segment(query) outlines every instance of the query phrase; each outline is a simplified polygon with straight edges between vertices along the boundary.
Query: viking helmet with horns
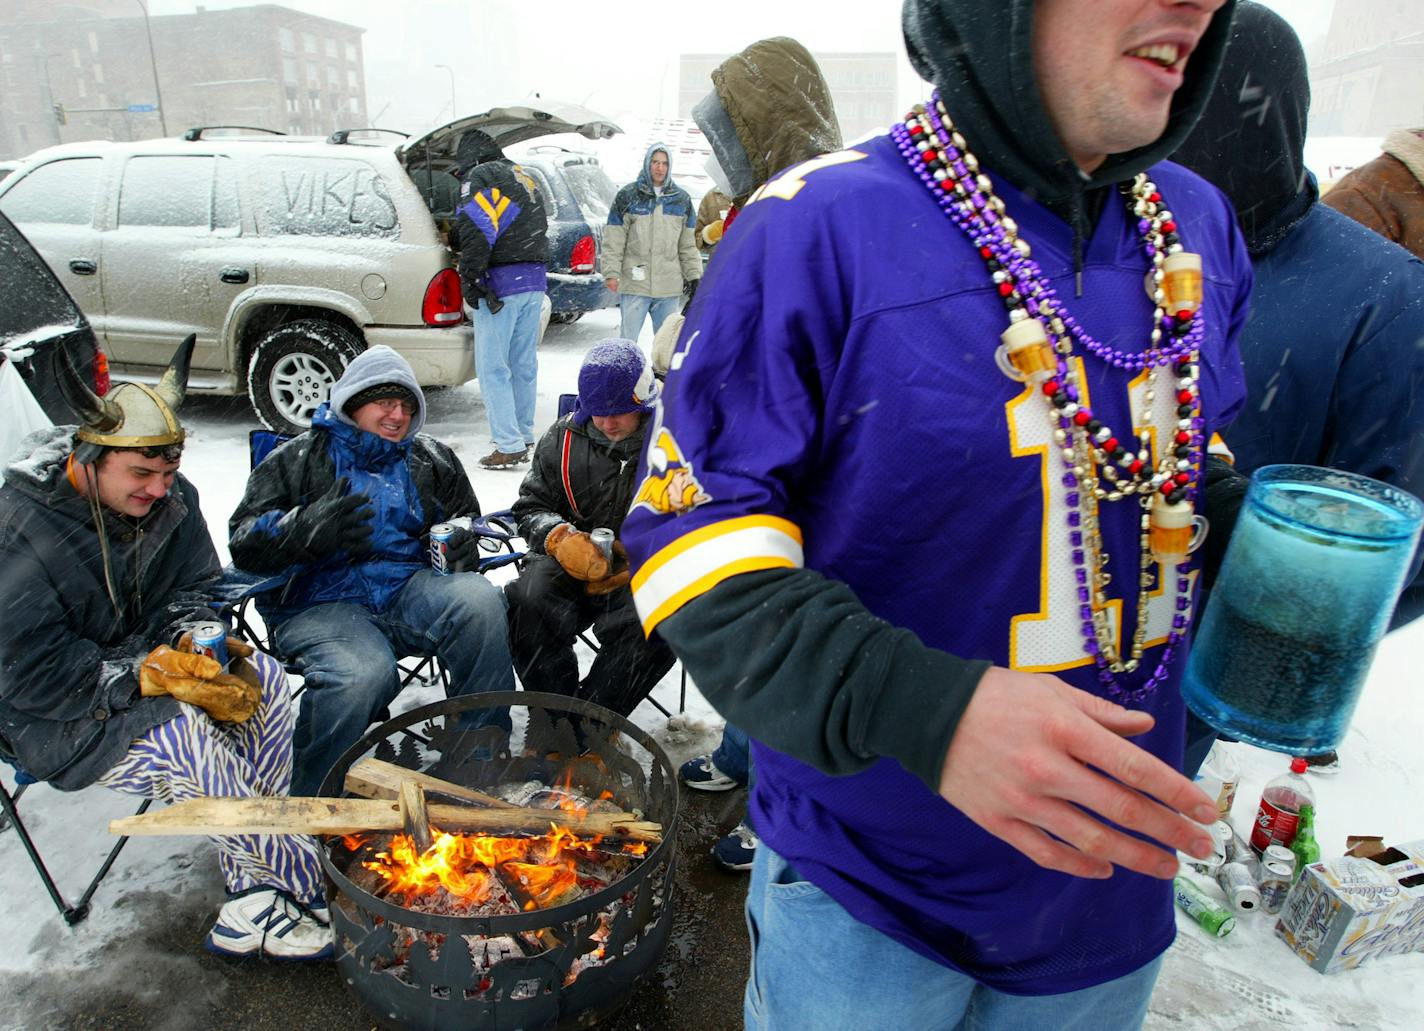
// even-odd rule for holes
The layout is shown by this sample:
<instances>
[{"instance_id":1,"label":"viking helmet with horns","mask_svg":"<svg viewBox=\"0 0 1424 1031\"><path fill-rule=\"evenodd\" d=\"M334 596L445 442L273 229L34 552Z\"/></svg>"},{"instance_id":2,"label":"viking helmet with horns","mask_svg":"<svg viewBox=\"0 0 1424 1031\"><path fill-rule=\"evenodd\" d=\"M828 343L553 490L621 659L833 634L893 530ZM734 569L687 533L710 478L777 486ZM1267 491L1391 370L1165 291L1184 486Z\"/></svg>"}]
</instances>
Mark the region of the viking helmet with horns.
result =
<instances>
[{"instance_id":1,"label":"viking helmet with horns","mask_svg":"<svg viewBox=\"0 0 1424 1031\"><path fill-rule=\"evenodd\" d=\"M66 400L82 420L76 435L76 458L83 462L92 462L104 447L143 450L176 447L184 442L185 432L176 415L185 397L195 336L191 333L180 345L169 366L154 387L132 382L120 383L104 397L99 397L84 383L66 350L60 349L63 370L59 378L59 385Z\"/></svg>"}]
</instances>

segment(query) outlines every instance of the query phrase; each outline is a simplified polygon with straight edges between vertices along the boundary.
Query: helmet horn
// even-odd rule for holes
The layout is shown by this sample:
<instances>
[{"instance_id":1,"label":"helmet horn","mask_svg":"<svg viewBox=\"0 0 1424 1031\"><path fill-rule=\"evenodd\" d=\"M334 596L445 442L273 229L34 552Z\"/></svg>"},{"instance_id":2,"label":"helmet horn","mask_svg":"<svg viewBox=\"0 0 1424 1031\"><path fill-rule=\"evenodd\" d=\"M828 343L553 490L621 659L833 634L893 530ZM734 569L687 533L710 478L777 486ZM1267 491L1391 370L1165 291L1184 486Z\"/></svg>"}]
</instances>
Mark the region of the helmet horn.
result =
<instances>
[{"instance_id":1,"label":"helmet horn","mask_svg":"<svg viewBox=\"0 0 1424 1031\"><path fill-rule=\"evenodd\" d=\"M155 387L155 391L175 416L185 398L192 354L196 341L196 334L189 334L182 342L173 357L168 368Z\"/></svg>"},{"instance_id":2,"label":"helmet horn","mask_svg":"<svg viewBox=\"0 0 1424 1031\"><path fill-rule=\"evenodd\" d=\"M60 357L57 382L64 399L77 414L84 426L98 433L110 433L122 424L125 415L122 408L110 401L95 394L84 381L77 369L67 347L62 346L57 349Z\"/></svg>"}]
</instances>

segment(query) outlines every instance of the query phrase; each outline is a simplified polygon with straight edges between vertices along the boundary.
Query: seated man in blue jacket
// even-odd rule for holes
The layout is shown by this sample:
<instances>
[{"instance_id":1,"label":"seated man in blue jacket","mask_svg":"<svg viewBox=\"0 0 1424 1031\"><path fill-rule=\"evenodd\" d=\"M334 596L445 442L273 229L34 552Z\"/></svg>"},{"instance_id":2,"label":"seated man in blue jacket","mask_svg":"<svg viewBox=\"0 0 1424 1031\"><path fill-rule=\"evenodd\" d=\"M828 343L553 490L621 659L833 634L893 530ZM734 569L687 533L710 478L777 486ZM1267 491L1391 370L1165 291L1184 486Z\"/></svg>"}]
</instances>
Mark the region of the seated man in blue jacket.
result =
<instances>
[{"instance_id":1,"label":"seated man in blue jacket","mask_svg":"<svg viewBox=\"0 0 1424 1031\"><path fill-rule=\"evenodd\" d=\"M279 447L253 471L244 496L230 522L230 548L235 565L264 575L294 571L290 584L258 601L280 654L298 664L306 683L296 727L293 795L313 795L330 768L398 693L397 655L436 654L450 675L452 695L514 689L502 593L477 572L436 573L427 561L430 526L462 516L479 516L480 508L466 473L451 448L419 432L425 418L424 396L407 361L388 347L376 346L354 359L314 417L310 430ZM459 529L448 543L455 570L476 567L478 556L475 537Z\"/></svg>"}]
</instances>

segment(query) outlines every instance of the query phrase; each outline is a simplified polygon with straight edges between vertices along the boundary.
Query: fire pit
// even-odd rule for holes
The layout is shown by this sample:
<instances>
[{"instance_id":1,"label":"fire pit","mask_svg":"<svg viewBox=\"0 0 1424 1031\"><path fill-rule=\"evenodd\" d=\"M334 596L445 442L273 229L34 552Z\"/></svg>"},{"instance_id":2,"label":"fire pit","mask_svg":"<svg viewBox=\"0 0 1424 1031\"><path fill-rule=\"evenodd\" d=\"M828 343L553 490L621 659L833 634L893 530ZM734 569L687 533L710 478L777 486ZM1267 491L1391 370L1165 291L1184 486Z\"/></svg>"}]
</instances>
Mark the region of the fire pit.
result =
<instances>
[{"instance_id":1,"label":"fire pit","mask_svg":"<svg viewBox=\"0 0 1424 1031\"><path fill-rule=\"evenodd\" d=\"M407 1029L527 1029L589 1026L621 1005L658 961L670 933L678 801L675 770L657 743L639 727L600 706L559 695L513 692L452 699L421 707L374 728L338 762L321 787L322 796L400 799L407 830L331 836L323 852L340 973L381 1027ZM514 729L461 729L461 715L495 705L509 705Z\"/></svg>"}]
</instances>

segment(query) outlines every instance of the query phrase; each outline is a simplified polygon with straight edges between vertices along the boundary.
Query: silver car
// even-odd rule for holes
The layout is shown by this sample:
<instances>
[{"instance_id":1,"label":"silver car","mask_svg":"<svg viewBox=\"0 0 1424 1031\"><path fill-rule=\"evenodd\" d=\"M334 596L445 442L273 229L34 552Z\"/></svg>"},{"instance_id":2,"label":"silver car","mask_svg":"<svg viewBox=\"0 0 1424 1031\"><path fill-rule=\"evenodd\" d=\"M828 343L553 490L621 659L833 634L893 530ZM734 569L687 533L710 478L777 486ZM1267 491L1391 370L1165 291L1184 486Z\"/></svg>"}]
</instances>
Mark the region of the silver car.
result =
<instances>
[{"instance_id":1,"label":"silver car","mask_svg":"<svg viewBox=\"0 0 1424 1031\"><path fill-rule=\"evenodd\" d=\"M326 140L220 128L188 130L182 138L120 143L103 141L62 145L33 154L0 182L0 207L24 232L86 314L117 377L156 380L179 342L191 332L197 335L189 389L218 394L247 393L262 423L283 433L302 430L350 360L368 346L385 343L405 356L424 386L457 385L473 378L472 334L463 314L459 278L426 199L411 177L403 136L367 130L339 132ZM609 123L590 112L556 105L549 109L503 108L461 122L511 140L547 133L580 132L595 139L610 134Z\"/></svg>"}]
</instances>

